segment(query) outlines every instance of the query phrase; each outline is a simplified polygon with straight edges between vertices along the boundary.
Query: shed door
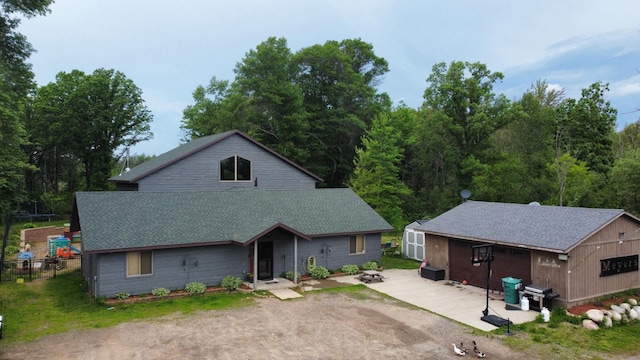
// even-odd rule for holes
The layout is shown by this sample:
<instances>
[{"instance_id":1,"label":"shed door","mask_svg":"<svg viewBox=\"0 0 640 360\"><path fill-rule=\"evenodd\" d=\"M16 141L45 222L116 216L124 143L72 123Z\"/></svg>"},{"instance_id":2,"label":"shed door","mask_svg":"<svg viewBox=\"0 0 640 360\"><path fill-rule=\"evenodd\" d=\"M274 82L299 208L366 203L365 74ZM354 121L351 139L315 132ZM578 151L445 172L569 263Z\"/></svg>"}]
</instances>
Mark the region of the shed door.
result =
<instances>
[{"instance_id":1,"label":"shed door","mask_svg":"<svg viewBox=\"0 0 640 360\"><path fill-rule=\"evenodd\" d=\"M404 244L405 248L404 249L405 255L409 258L420 261L424 260L425 256L425 237L423 232L415 231L411 229L405 229Z\"/></svg>"},{"instance_id":2,"label":"shed door","mask_svg":"<svg viewBox=\"0 0 640 360\"><path fill-rule=\"evenodd\" d=\"M494 246L494 260L491 265L492 272L490 280L490 289L493 290L503 291L502 284L502 278L511 276L515 278L522 279L523 286L531 283L531 255L530 251L499 246ZM476 267L471 264L471 247L479 244L470 242L451 239L449 242L449 260L450 264L449 279L455 281L461 281L466 280L471 285L486 288L488 267L486 263Z\"/></svg>"}]
</instances>

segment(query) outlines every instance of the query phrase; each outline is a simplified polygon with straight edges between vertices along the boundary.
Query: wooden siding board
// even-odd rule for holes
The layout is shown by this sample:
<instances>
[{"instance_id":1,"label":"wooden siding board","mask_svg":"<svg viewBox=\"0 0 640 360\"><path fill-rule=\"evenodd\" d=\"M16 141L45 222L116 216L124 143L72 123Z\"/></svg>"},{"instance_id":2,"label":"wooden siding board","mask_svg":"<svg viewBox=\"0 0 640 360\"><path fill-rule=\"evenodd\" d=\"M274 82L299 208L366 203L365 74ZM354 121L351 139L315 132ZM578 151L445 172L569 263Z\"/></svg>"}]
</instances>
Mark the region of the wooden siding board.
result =
<instances>
[{"instance_id":1,"label":"wooden siding board","mask_svg":"<svg viewBox=\"0 0 640 360\"><path fill-rule=\"evenodd\" d=\"M565 303L567 298L567 288L566 286L567 272L569 266L569 262L558 258L558 254L540 251L531 251L531 280L534 284L550 288L552 288L554 293L557 293L560 297L553 301L559 304L561 303Z\"/></svg>"},{"instance_id":2,"label":"wooden siding board","mask_svg":"<svg viewBox=\"0 0 640 360\"><path fill-rule=\"evenodd\" d=\"M571 250L569 254L567 276L567 293L566 305L571 306L583 303L598 297L640 287L640 277L637 271L604 277L600 277L600 260L610 258L640 254L640 232L637 232L638 224L634 219L624 216L615 220Z\"/></svg>"},{"instance_id":3,"label":"wooden siding board","mask_svg":"<svg viewBox=\"0 0 640 360\"><path fill-rule=\"evenodd\" d=\"M448 255L450 250L448 238L429 234L425 234L425 259L433 266L438 268L445 269L445 279L449 279L449 257Z\"/></svg>"},{"instance_id":4,"label":"wooden siding board","mask_svg":"<svg viewBox=\"0 0 640 360\"><path fill-rule=\"evenodd\" d=\"M233 136L188 157L144 178L139 181L138 191L202 191L225 190L235 188L249 188L255 186L255 179L257 178L258 187L264 189L314 189L317 183L313 178L240 136ZM252 171L252 180L239 182L223 182L219 180L219 161L232 156L239 156L251 161Z\"/></svg>"}]
</instances>

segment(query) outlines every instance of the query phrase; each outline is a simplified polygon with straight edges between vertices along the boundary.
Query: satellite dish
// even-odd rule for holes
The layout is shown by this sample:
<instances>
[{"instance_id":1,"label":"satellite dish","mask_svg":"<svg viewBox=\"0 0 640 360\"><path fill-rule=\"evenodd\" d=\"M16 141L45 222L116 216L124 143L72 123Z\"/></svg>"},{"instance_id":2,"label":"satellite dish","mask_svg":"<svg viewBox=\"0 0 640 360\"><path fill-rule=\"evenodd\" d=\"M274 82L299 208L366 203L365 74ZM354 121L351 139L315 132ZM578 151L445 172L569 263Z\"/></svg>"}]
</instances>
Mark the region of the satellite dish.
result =
<instances>
[{"instance_id":1,"label":"satellite dish","mask_svg":"<svg viewBox=\"0 0 640 360\"><path fill-rule=\"evenodd\" d=\"M471 191L467 189L465 189L460 192L461 197L466 200L467 199L471 196Z\"/></svg>"},{"instance_id":2,"label":"satellite dish","mask_svg":"<svg viewBox=\"0 0 640 360\"><path fill-rule=\"evenodd\" d=\"M541 204L539 202L535 201L533 202L531 202L527 205L536 206L541 206Z\"/></svg>"}]
</instances>

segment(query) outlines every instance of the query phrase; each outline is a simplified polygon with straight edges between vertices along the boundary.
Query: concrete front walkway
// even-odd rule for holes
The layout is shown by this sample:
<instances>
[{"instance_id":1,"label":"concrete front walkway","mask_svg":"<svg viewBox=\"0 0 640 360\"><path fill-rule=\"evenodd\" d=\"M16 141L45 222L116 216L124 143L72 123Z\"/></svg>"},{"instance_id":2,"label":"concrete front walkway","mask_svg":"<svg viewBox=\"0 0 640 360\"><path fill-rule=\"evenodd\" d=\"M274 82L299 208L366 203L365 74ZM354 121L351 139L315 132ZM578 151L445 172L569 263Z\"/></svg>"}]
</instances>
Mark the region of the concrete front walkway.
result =
<instances>
[{"instance_id":1,"label":"concrete front walkway","mask_svg":"<svg viewBox=\"0 0 640 360\"><path fill-rule=\"evenodd\" d=\"M484 331L489 331L499 328L480 319L487 304L486 290L475 286L455 284L447 280L435 281L427 279L421 277L417 270L388 269L383 271L384 281L380 282L374 281L365 285L375 290L397 299L459 322ZM489 315L496 315L505 319L509 319L514 325L533 321L541 313L533 311L505 310L506 303L502 300L495 300L489 297ZM362 283L357 277L351 276L332 278L340 282L346 282L355 284Z\"/></svg>"}]
</instances>

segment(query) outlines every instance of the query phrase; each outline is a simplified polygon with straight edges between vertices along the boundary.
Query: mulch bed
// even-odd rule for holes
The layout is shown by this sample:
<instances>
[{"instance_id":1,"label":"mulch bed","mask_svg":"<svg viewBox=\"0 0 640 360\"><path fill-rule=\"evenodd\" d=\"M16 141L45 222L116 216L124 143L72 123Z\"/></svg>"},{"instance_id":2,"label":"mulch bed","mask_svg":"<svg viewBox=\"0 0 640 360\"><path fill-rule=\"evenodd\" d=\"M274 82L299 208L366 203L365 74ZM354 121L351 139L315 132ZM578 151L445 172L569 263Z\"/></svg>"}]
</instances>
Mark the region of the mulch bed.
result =
<instances>
[{"instance_id":1,"label":"mulch bed","mask_svg":"<svg viewBox=\"0 0 640 360\"><path fill-rule=\"evenodd\" d=\"M575 306L569 309L568 312L574 315L580 316L585 313L589 310L594 309L600 309L602 310L610 308L610 305L614 304L618 305L625 302L626 298L617 297L619 298L615 298L584 304Z\"/></svg>"},{"instance_id":2,"label":"mulch bed","mask_svg":"<svg viewBox=\"0 0 640 360\"><path fill-rule=\"evenodd\" d=\"M117 304L130 303L140 301L151 301L170 298L179 297L190 296L191 294L184 290L177 290L172 292L167 296L154 296L150 294L142 295L132 295L128 298L123 300L115 298L108 298L105 302L110 305ZM208 287L205 291L205 293L212 293L224 291L230 291L225 288L218 286ZM237 289L238 291L251 292L252 288L247 286L244 284L239 288Z\"/></svg>"}]
</instances>

